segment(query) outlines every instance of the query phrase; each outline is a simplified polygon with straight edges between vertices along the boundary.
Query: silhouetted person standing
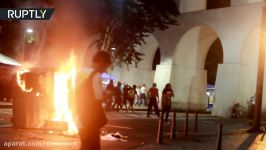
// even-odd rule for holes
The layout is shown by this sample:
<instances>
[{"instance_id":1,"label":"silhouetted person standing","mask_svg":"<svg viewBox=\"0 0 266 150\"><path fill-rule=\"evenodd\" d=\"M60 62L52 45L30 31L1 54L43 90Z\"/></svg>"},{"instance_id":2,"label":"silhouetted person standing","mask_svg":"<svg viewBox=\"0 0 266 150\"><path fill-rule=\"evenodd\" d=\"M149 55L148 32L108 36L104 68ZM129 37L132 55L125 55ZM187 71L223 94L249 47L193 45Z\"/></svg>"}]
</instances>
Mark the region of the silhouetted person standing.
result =
<instances>
[{"instance_id":1,"label":"silhouetted person standing","mask_svg":"<svg viewBox=\"0 0 266 150\"><path fill-rule=\"evenodd\" d=\"M106 97L103 92L101 78L100 74L106 71L106 70L111 64L111 59L110 55L106 52L102 51L98 51L94 56L92 61L93 65L88 78L77 87L76 95L77 97L76 112L77 110L78 125L81 143L81 150L100 150L100 131L103 126L108 122L103 109L101 103Z\"/></svg>"},{"instance_id":2,"label":"silhouetted person standing","mask_svg":"<svg viewBox=\"0 0 266 150\"><path fill-rule=\"evenodd\" d=\"M119 106L122 111L122 95L121 86L121 82L118 82L116 87L115 88L115 93L114 94L115 98L115 102L113 106L113 109L119 111Z\"/></svg>"},{"instance_id":3,"label":"silhouetted person standing","mask_svg":"<svg viewBox=\"0 0 266 150\"><path fill-rule=\"evenodd\" d=\"M134 98L137 99L135 101L135 105L139 104L140 105L141 104L140 95L141 95L140 92L140 86L137 86L136 91L138 96Z\"/></svg>"},{"instance_id":4,"label":"silhouetted person standing","mask_svg":"<svg viewBox=\"0 0 266 150\"><path fill-rule=\"evenodd\" d=\"M106 109L107 111L111 110L112 106L113 99L114 93L115 88L114 90L113 80L110 80L110 81L105 90L106 93L108 97L107 96L106 103Z\"/></svg>"},{"instance_id":5,"label":"silhouetted person standing","mask_svg":"<svg viewBox=\"0 0 266 150\"><path fill-rule=\"evenodd\" d=\"M131 110L133 113L134 111L134 106L133 108L135 96L137 96L138 97L136 89L136 85L133 85L133 88L131 87L128 88L128 94L127 98L129 102L129 105L128 110L132 109Z\"/></svg>"},{"instance_id":6,"label":"silhouetted person standing","mask_svg":"<svg viewBox=\"0 0 266 150\"><path fill-rule=\"evenodd\" d=\"M146 107L147 105L146 98L147 90L146 86L147 85L143 84L140 90L140 99L141 103L145 105Z\"/></svg>"},{"instance_id":7,"label":"silhouetted person standing","mask_svg":"<svg viewBox=\"0 0 266 150\"><path fill-rule=\"evenodd\" d=\"M127 84L125 84L123 88L123 94L122 105L122 109L124 105L125 107L125 109L128 113L127 103L128 99L128 95L129 85Z\"/></svg>"},{"instance_id":8,"label":"silhouetted person standing","mask_svg":"<svg viewBox=\"0 0 266 150\"><path fill-rule=\"evenodd\" d=\"M153 83L152 87L150 88L148 92L149 100L147 115L147 117L149 117L151 110L152 112L152 107L154 107L155 112L159 118L159 114L158 105L157 103L159 99L158 89L156 87L156 83Z\"/></svg>"},{"instance_id":9,"label":"silhouetted person standing","mask_svg":"<svg viewBox=\"0 0 266 150\"><path fill-rule=\"evenodd\" d=\"M162 93L162 112L163 114L166 113L165 120L165 122L168 122L168 119L169 113L171 109L171 97L174 97L174 94L170 83L166 84L166 85Z\"/></svg>"}]
</instances>

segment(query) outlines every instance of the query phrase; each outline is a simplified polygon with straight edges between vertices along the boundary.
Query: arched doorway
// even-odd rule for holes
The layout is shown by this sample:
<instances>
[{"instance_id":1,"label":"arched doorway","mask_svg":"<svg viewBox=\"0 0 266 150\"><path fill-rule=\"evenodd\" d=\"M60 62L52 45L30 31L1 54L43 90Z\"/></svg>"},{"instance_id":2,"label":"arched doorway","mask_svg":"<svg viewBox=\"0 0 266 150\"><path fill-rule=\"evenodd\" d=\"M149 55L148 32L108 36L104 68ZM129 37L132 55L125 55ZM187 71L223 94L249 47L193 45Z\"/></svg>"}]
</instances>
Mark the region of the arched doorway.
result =
<instances>
[{"instance_id":1,"label":"arched doorway","mask_svg":"<svg viewBox=\"0 0 266 150\"><path fill-rule=\"evenodd\" d=\"M213 62L214 58L210 60L209 56L210 57L218 57L215 55L218 55L214 47L220 45L220 49L219 53L223 54L221 43L217 34L210 28L206 26L196 26L185 32L178 42L174 51L173 60L173 65L171 73L171 77L170 81L173 85L174 92L176 93L175 100L172 106L177 109L182 109L205 110L207 105L206 98L207 85L208 79L211 80L211 76L207 77L208 71L210 71L209 74L213 73L214 79L217 71L218 62ZM215 64L216 64L216 72L214 66L213 69L208 68ZM206 65L206 60L211 66ZM221 61L223 59L221 56Z\"/></svg>"},{"instance_id":2,"label":"arched doorway","mask_svg":"<svg viewBox=\"0 0 266 150\"><path fill-rule=\"evenodd\" d=\"M207 110L211 110L214 102L215 100L215 92L216 94L215 87L215 83L217 75L218 64L222 64L223 62L223 51L221 42L219 38L217 38L212 44L210 47L206 58L205 65L204 69L207 71L207 87L206 96Z\"/></svg>"}]
</instances>

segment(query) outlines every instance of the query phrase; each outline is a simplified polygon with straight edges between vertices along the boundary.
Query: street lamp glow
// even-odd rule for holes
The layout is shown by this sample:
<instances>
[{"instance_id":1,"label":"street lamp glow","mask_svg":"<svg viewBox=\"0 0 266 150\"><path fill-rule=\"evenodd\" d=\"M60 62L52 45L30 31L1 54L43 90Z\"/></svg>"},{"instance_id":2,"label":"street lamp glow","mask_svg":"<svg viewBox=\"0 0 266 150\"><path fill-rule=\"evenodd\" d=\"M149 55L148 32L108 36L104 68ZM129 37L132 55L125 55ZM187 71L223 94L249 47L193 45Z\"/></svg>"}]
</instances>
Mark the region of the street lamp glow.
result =
<instances>
[{"instance_id":1,"label":"street lamp glow","mask_svg":"<svg viewBox=\"0 0 266 150\"><path fill-rule=\"evenodd\" d=\"M26 31L26 33L33 33L33 29L29 28L27 28Z\"/></svg>"}]
</instances>

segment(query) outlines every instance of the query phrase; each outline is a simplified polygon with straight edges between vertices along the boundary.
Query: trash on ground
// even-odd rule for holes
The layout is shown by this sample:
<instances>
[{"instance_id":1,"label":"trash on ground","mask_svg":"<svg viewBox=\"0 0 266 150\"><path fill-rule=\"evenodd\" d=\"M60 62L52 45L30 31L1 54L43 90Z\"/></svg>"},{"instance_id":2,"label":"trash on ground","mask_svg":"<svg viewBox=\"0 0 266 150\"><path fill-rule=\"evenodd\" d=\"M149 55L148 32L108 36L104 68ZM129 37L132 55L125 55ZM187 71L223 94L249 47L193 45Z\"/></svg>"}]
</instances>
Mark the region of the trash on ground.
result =
<instances>
[{"instance_id":1,"label":"trash on ground","mask_svg":"<svg viewBox=\"0 0 266 150\"><path fill-rule=\"evenodd\" d=\"M124 136L122 135L118 132L114 133L110 133L106 134L106 133L102 135L101 136L101 140L110 141L116 141L127 142L128 136Z\"/></svg>"}]
</instances>

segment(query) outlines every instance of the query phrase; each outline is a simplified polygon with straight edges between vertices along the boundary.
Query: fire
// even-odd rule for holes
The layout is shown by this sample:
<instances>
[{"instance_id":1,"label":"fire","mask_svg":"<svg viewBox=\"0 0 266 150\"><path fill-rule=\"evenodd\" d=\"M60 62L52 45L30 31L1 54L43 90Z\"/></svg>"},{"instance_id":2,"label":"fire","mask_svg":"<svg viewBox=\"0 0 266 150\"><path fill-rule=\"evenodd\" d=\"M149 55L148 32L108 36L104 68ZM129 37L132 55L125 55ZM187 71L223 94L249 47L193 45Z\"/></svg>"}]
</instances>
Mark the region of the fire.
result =
<instances>
[{"instance_id":1,"label":"fire","mask_svg":"<svg viewBox=\"0 0 266 150\"><path fill-rule=\"evenodd\" d=\"M73 103L75 95L74 96L76 84L76 72L77 74L76 67L76 60L75 58L72 54L69 60L69 61L60 66L58 70L54 71L53 75L53 79L52 86L53 87L52 96L54 107L54 111L51 118L47 119L52 121L65 123L68 125L68 129L63 133L70 135L74 135L78 134L78 130L73 117ZM30 72L30 70L28 69L22 69L18 70L16 75L17 81L17 83L23 92L37 92L33 94L37 97L42 96L44 94L39 91L35 91L38 89L31 88L27 89L26 82L26 73Z\"/></svg>"},{"instance_id":2,"label":"fire","mask_svg":"<svg viewBox=\"0 0 266 150\"><path fill-rule=\"evenodd\" d=\"M21 89L25 92L31 92L33 89L32 88L28 89L26 89L26 83L25 79L22 78L23 74L29 72L29 69L25 69L23 70L18 70L16 75L17 83Z\"/></svg>"},{"instance_id":3,"label":"fire","mask_svg":"<svg viewBox=\"0 0 266 150\"><path fill-rule=\"evenodd\" d=\"M75 85L76 81L76 71L75 60L74 56L71 56L70 60L65 64L61 66L59 70L54 73L54 105L55 111L53 120L56 121L63 121L68 123L68 129L67 134L77 134L78 132L74 119L72 115L71 106L71 102L73 101Z\"/></svg>"}]
</instances>

